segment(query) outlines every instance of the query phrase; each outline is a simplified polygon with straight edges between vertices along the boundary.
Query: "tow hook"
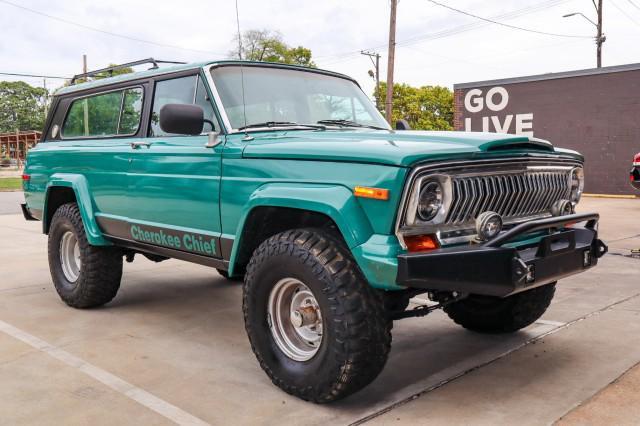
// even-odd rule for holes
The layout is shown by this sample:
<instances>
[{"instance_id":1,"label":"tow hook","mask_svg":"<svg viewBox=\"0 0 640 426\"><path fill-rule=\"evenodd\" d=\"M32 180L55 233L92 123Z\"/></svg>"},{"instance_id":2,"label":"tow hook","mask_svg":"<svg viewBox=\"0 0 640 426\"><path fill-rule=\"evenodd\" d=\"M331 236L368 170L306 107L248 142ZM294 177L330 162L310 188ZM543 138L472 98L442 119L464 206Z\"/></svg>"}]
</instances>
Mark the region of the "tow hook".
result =
<instances>
[{"instance_id":1,"label":"tow hook","mask_svg":"<svg viewBox=\"0 0 640 426\"><path fill-rule=\"evenodd\" d=\"M398 312L394 312L391 316L391 320L396 320L415 317L422 317L427 315L434 311L441 309L448 305L466 298L469 295L456 292L453 292L448 294L440 293L430 295L430 299L439 301L439 303L435 305L421 305L409 310Z\"/></svg>"}]
</instances>

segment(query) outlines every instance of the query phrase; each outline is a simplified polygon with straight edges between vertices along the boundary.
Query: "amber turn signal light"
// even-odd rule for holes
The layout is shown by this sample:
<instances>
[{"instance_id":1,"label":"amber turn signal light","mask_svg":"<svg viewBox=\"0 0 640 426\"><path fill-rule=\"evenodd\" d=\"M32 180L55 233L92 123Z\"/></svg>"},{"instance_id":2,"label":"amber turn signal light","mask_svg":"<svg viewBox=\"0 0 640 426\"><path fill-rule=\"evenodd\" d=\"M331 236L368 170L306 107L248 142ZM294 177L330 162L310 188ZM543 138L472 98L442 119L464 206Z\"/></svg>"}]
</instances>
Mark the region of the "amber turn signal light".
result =
<instances>
[{"instance_id":1,"label":"amber turn signal light","mask_svg":"<svg viewBox=\"0 0 640 426\"><path fill-rule=\"evenodd\" d=\"M405 236L404 241L406 245L409 252L420 252L434 250L439 248L439 245L434 235L413 235L411 236Z\"/></svg>"},{"instance_id":2,"label":"amber turn signal light","mask_svg":"<svg viewBox=\"0 0 640 426\"><path fill-rule=\"evenodd\" d=\"M376 199L381 200L389 200L389 189L374 188L368 187L356 186L354 189L354 195L359 197Z\"/></svg>"}]
</instances>

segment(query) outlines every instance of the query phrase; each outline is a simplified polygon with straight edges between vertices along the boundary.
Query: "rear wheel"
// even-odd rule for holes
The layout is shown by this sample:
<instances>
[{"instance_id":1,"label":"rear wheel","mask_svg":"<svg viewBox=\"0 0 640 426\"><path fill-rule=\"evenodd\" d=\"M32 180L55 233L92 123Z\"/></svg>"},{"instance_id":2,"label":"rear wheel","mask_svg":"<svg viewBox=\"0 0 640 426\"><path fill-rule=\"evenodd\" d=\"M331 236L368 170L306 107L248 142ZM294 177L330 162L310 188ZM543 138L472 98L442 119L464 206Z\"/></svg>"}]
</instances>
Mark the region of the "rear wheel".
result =
<instances>
[{"instance_id":1,"label":"rear wheel","mask_svg":"<svg viewBox=\"0 0 640 426\"><path fill-rule=\"evenodd\" d=\"M503 333L514 332L531 324L541 317L549 306L555 291L555 282L504 298L487 296L473 295L444 307L444 311L458 324L468 329L484 333Z\"/></svg>"},{"instance_id":2,"label":"rear wheel","mask_svg":"<svg viewBox=\"0 0 640 426\"><path fill-rule=\"evenodd\" d=\"M90 308L106 304L114 298L119 288L122 274L123 255L120 249L113 247L100 247L90 245L87 240L81 216L77 204L69 203L60 207L53 216L49 233L48 246L48 254L50 270L55 288L62 300L70 306L77 308Z\"/></svg>"},{"instance_id":3,"label":"rear wheel","mask_svg":"<svg viewBox=\"0 0 640 426\"><path fill-rule=\"evenodd\" d=\"M325 403L343 398L359 390L375 379L385 365L391 343L390 322L386 318L382 296L370 287L351 258L350 253L341 242L318 230L302 229L278 234L263 242L255 251L247 269L244 286L243 307L246 330L254 352L261 366L275 385L295 396L318 403Z\"/></svg>"}]
</instances>

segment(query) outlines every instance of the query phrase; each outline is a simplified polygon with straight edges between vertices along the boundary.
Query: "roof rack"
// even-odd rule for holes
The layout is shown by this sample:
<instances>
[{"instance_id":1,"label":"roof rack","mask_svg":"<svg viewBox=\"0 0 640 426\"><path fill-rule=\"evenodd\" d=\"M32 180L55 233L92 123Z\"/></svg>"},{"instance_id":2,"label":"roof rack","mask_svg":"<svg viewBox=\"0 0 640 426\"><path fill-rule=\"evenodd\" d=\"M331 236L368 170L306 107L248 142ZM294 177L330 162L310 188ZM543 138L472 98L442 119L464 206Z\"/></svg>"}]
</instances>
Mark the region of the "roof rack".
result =
<instances>
[{"instance_id":1,"label":"roof rack","mask_svg":"<svg viewBox=\"0 0 640 426\"><path fill-rule=\"evenodd\" d=\"M154 64L150 69L155 69L159 68L158 64L185 64L186 62L171 61L157 60L153 58L148 58L142 60L116 65L80 74L74 75L70 81L70 85L75 84L78 79L82 78L93 77L100 74L105 73L109 73L110 76L113 76L113 71L121 69L131 67L144 64Z\"/></svg>"}]
</instances>

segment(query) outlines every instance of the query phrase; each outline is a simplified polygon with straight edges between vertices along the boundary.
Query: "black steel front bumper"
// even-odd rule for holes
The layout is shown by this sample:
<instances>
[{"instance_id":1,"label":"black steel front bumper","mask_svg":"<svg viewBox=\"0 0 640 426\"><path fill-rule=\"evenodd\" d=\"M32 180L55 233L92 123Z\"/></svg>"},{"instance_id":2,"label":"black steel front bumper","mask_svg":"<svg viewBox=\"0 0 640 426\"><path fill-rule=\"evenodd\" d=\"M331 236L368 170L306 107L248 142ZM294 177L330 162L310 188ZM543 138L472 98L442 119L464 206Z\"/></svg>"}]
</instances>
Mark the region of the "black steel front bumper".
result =
<instances>
[{"instance_id":1,"label":"black steel front bumper","mask_svg":"<svg viewBox=\"0 0 640 426\"><path fill-rule=\"evenodd\" d=\"M530 221L516 226L486 243L438 249L424 253L411 253L398 255L398 284L408 287L439 291L454 291L462 293L504 297L521 291L553 282L565 277L584 271L596 265L599 258L607 252L607 246L597 238L597 225L599 217L597 213L570 215ZM541 230L548 230L549 234L545 236L535 245L528 244L517 248L503 246L522 235ZM586 222L584 226L567 228L568 224Z\"/></svg>"}]
</instances>

